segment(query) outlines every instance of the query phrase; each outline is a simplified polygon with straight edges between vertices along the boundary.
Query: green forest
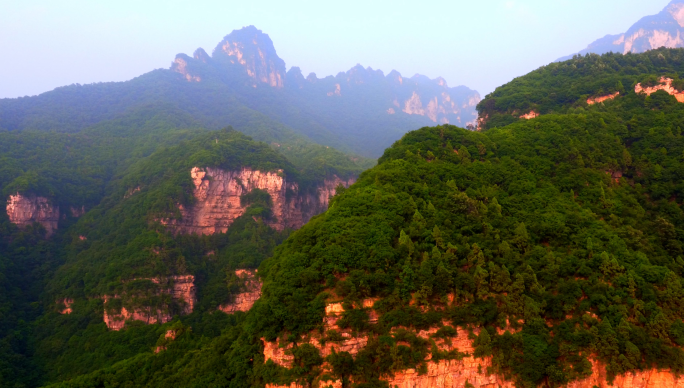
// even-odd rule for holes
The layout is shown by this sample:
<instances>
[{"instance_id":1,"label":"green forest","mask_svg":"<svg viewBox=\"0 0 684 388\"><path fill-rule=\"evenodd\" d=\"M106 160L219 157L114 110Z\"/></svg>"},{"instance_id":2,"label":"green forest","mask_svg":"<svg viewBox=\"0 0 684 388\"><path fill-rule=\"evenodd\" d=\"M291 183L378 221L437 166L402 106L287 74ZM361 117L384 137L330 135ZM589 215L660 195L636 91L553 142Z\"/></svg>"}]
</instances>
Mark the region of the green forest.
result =
<instances>
[{"instance_id":1,"label":"green forest","mask_svg":"<svg viewBox=\"0 0 684 388\"><path fill-rule=\"evenodd\" d=\"M286 133L273 138L268 131L261 133L268 143L258 142L230 128L214 131L192 125L192 120L182 120L174 109L141 109L74 133L31 130L0 132L0 190L5 198L16 193L46 197L62 210L57 234L48 238L41 224L22 229L9 222L6 212L0 214L0 291L0 386L33 387L87 373L152 349L164 331L158 326L135 325L122 332L110 332L102 322L103 301L91 296L122 291L115 281L143 274L160 276L191 271L198 285L198 304L193 315L183 317L196 337L193 347L201 345L239 318L215 311L218 305L229 301L241 288L240 280L230 275L237 268L256 268L290 232L276 231L258 219L268 217L270 203L257 193L245 199L252 207L225 233L212 236L174 236L170 233L159 235L146 216L170 211L178 201L191 202L189 169L196 164L232 169L250 167L267 171L280 170L304 190L312 190L325 178L335 175L345 179L356 176L373 161L316 144L300 136ZM74 314L59 314L64 298L75 299ZM157 262L149 262L151 248L163 248L167 253ZM125 201L127 191L141 186L143 191ZM144 293L156 292L147 284L139 285ZM205 260L206 251L215 251L212 262ZM78 218L70 209L85 210L86 214Z\"/></svg>"},{"instance_id":2,"label":"green forest","mask_svg":"<svg viewBox=\"0 0 684 388\"><path fill-rule=\"evenodd\" d=\"M36 132L1 132L0 144L23 144L1 149L0 184L5 195L16 191L50 196L65 207L85 203L89 211L81 218L66 217L55 236L46 239L40 225L20 230L0 214L0 378L2 387L263 387L268 384L312 386L325 378L341 381L344 387L388 387L387 378L409 367L424 375L428 362L462 359L463 353L439 351L434 342L417 336L416 331L439 327L436 337L453 338L461 330L470 331L478 358L492 357L491 373L502 375L518 387L561 386L591 375L591 357L605 364L609 381L627 372L660 368L684 374L684 136L684 105L662 90L649 96L633 93L636 83L653 84L663 75L674 79L677 88L684 70L684 49L659 49L642 54L587 56L549 65L498 88L477 106L486 123L480 133L448 125L422 128L407 134L385 151L374 167L333 149L302 143L260 143L235 130L165 129L163 124L125 133L122 121L72 134ZM156 221L193 202L189 169L197 164L228 169L248 166L282 173L306 191L327 176L360 177L350 188L339 187L328 208L298 230L277 231L267 225L271 198L256 189L242 199L250 209L225 232L207 236L175 235ZM108 331L102 319L104 302L92 295L137 295L121 301L124 306L161 303L155 283L119 281L187 273L197 277L198 303L191 315L181 315L172 303L173 320L162 325L130 321L123 331ZM368 341L357 353L335 352L325 358L301 336L317 331L333 342L342 340L339 333L324 332L327 300L340 298L344 307L339 326ZM258 268L264 292L249 312L228 315L215 309L244 287L232 274L239 268ZM286 368L265 359L263 340L288 344L294 367ZM587 98L621 91L615 99L588 106ZM58 300L74 298L72 314L60 314ZM517 118L532 109L542 115L530 121ZM177 333L172 341L165 337L168 329ZM361 307L369 297L375 301L371 307Z\"/></svg>"}]
</instances>

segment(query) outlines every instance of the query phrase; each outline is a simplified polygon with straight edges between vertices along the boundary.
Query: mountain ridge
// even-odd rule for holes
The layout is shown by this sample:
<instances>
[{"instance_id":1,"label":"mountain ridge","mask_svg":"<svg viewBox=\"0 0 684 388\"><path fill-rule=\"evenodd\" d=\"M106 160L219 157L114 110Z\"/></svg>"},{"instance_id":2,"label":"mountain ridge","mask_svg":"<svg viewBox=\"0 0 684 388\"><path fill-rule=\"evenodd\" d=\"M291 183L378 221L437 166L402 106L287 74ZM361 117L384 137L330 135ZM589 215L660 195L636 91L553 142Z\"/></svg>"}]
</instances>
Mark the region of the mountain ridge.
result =
<instances>
[{"instance_id":1,"label":"mountain ridge","mask_svg":"<svg viewBox=\"0 0 684 388\"><path fill-rule=\"evenodd\" d=\"M609 34L593 42L586 48L575 54L563 57L555 61L560 62L570 59L575 55L585 55L591 53L600 55L611 52L626 54L631 53L642 53L648 50L664 47L669 48L679 48L684 47L684 0L672 0L661 12L655 15L645 16L629 28L624 34Z\"/></svg>"},{"instance_id":2,"label":"mountain ridge","mask_svg":"<svg viewBox=\"0 0 684 388\"><path fill-rule=\"evenodd\" d=\"M204 127L217 129L230 125L239 130L251 130L258 115L259 125L278 131L284 127L319 144L366 157L378 157L383 150L411 129L435 123L451 123L464 126L476 120L475 104L481 99L477 92L462 86L450 89L443 79L428 81L422 77L405 78L395 71L387 74L357 65L348 71L320 79L312 74L305 78L296 66L286 71L285 62L278 57L270 37L251 25L226 35L209 55L204 49L196 49L192 56L178 53L169 69L157 69L125 82L67 86L33 97L14 99L0 99L0 127L9 130L35 129L75 132L144 104L168 104L189 114Z\"/></svg>"}]
</instances>

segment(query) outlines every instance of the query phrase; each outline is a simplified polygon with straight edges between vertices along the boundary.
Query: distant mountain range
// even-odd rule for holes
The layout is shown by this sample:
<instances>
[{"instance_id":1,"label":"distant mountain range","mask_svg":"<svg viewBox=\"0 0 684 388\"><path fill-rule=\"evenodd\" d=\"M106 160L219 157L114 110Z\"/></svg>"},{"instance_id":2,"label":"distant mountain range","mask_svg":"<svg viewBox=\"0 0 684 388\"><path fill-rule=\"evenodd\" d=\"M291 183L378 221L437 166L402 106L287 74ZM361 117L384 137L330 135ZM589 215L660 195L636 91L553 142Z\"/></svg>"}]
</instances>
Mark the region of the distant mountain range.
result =
<instances>
[{"instance_id":1,"label":"distant mountain range","mask_svg":"<svg viewBox=\"0 0 684 388\"><path fill-rule=\"evenodd\" d=\"M179 115L178 121L186 125L189 117L197 125L210 128L219 128L230 125L256 139L273 143L283 131L294 132L320 144L368 157L377 157L386 148L408 131L424 126L444 123L465 126L476 121L477 115L475 107L480 100L479 93L464 86L449 87L443 78L433 79L418 74L407 79L395 70L388 74L358 65L348 71L320 79L313 73L305 77L297 66L286 71L285 62L279 57L269 36L252 26L231 32L217 45L211 56L203 49L197 49L192 57L179 53L169 70L155 70L127 82L67 86L34 97L0 100L0 129L12 130L31 129L76 132L105 120L117 119L135 110L174 111Z\"/></svg>"},{"instance_id":2,"label":"distant mountain range","mask_svg":"<svg viewBox=\"0 0 684 388\"><path fill-rule=\"evenodd\" d=\"M597 40L578 53L583 55L589 53L602 54L610 52L625 53L642 53L649 50L662 47L671 48L684 48L684 0L674 0L658 14L644 17L632 26L624 34L609 35ZM572 55L558 59L558 62L573 58Z\"/></svg>"}]
</instances>

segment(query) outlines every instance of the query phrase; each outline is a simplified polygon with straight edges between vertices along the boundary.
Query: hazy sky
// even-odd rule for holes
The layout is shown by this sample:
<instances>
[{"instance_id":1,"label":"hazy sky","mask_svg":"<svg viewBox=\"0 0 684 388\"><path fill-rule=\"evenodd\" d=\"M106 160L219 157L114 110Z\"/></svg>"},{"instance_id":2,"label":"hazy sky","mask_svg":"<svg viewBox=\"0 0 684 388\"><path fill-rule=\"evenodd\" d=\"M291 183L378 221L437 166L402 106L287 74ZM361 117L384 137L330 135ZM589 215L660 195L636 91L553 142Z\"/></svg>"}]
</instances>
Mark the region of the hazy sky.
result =
<instances>
[{"instance_id":1,"label":"hazy sky","mask_svg":"<svg viewBox=\"0 0 684 388\"><path fill-rule=\"evenodd\" d=\"M670 0L499 0L401 1L355 0L343 1L261 0L224 1L138 0L0 0L0 98L35 95L66 84L127 80L156 68L168 68L177 53L191 54L198 46L210 53L223 36L243 26L253 25L270 35L278 53L288 67L300 66L305 75L313 71L320 77L345 71L358 63L388 72L395 69L407 77L419 72L432 78L443 76L451 86L462 84L477 90L484 96L498 86L563 56L577 52L604 35L624 32L642 16L658 13Z\"/></svg>"}]
</instances>

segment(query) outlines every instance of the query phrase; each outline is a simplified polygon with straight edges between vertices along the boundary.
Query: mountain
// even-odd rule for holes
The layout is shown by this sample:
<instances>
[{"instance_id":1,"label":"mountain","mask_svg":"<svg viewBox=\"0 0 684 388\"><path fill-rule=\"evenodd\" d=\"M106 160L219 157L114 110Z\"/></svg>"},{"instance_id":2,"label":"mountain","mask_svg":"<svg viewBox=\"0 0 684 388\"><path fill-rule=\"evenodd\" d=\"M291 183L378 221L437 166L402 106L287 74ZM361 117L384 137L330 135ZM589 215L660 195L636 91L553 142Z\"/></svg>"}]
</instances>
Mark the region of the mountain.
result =
<instances>
[{"instance_id":1,"label":"mountain","mask_svg":"<svg viewBox=\"0 0 684 388\"><path fill-rule=\"evenodd\" d=\"M592 43L585 49L576 54L585 55L590 53L601 54L612 52L625 54L630 53L642 53L646 51L662 47L671 48L684 48L684 0L672 0L659 14L644 17L629 28L626 33L614 35L608 35ZM572 55L558 59L564 61L573 58Z\"/></svg>"},{"instance_id":2,"label":"mountain","mask_svg":"<svg viewBox=\"0 0 684 388\"><path fill-rule=\"evenodd\" d=\"M262 132L292 132L320 144L367 157L377 157L387 147L409 130L436 123L451 123L463 126L476 121L475 105L479 102L479 93L462 86L451 88L442 77L432 80L420 75L405 79L396 70L385 76L382 71L357 66L336 76L319 79L313 73L305 78L297 66L287 70L284 61L278 57L271 38L252 26L232 32L217 45L210 57L204 49L196 50L193 57L179 53L169 69L158 69L126 82L67 86L33 97L0 100L0 127L9 130L31 129L76 132L106 120L112 120L128 112L149 106L167 106L190 117L203 127L217 129L230 125L260 141L280 143ZM264 129L257 134L255 127Z\"/></svg>"},{"instance_id":3,"label":"mountain","mask_svg":"<svg viewBox=\"0 0 684 388\"><path fill-rule=\"evenodd\" d=\"M614 53L577 57L564 62L549 64L498 88L486 97L478 106L480 128L501 127L515 122L528 120L543 115L557 113L582 112L593 106L611 106L614 102L619 108L624 103L633 103L632 97L641 95L650 96L660 90L676 99L680 99L684 85L680 77L683 71L684 50L661 49L648 51L640 56ZM646 99L650 102L657 99Z\"/></svg>"},{"instance_id":4,"label":"mountain","mask_svg":"<svg viewBox=\"0 0 684 388\"><path fill-rule=\"evenodd\" d=\"M118 121L105 122L75 134L40 131L0 131L0 192L6 200L5 212L0 213L0 328L0 386L35 386L93 371L143 352L157 340L155 323L165 323L180 314L206 323L193 326L198 334L205 324L208 337L216 337L229 315L215 315L216 310L235 313L250 308L236 295L250 283L246 279L288 234L327 208L328 200L338 189L354 182L362 168L338 151L312 143L291 143L292 151L254 141L235 130L175 129L161 118L152 121L147 110ZM296 153L293 163L283 154ZM251 299L259 298L256 289Z\"/></svg>"},{"instance_id":5,"label":"mountain","mask_svg":"<svg viewBox=\"0 0 684 388\"><path fill-rule=\"evenodd\" d=\"M479 133L444 124L407 133L349 188L339 187L325 211L286 237L272 228L273 251L248 263L261 263L257 271L232 266L218 274L214 263L237 263L223 235L187 236L163 219L182 219L214 191L204 174L219 176L207 167L233 170L228 144L247 140L230 132L221 134L217 146L209 134L193 143L157 153L134 168L107 202L74 225L75 249L50 283L62 298L37 327L51 326L55 332L83 321L83 314L99 315L126 311L140 320L150 317L136 303L156 314L158 307L173 306L179 313L163 325L129 321L122 330L107 332L102 318L77 335L46 335L39 343L54 387L132 386L331 387L454 387L614 386L638 388L682 385L684 362L684 210L683 82L675 76L684 70L684 50L661 49L641 54L578 57L564 63L552 64L504 85L478 105L485 121ZM278 171L280 179L299 179L287 161L262 146L248 163L251 169ZM240 222L268 225L267 197L253 189ZM207 310L183 315L192 292L185 276L190 272L211 278L196 304L205 303ZM109 352L120 362L93 362ZM126 219L140 226L127 232ZM126 352L119 350L122 340L131 344ZM128 249L111 245L119 241L128 242ZM166 164L179 173L162 173ZM48 353L60 345L69 351ZM229 228L230 239L242 230ZM152 277L163 268L166 278Z\"/></svg>"}]
</instances>

